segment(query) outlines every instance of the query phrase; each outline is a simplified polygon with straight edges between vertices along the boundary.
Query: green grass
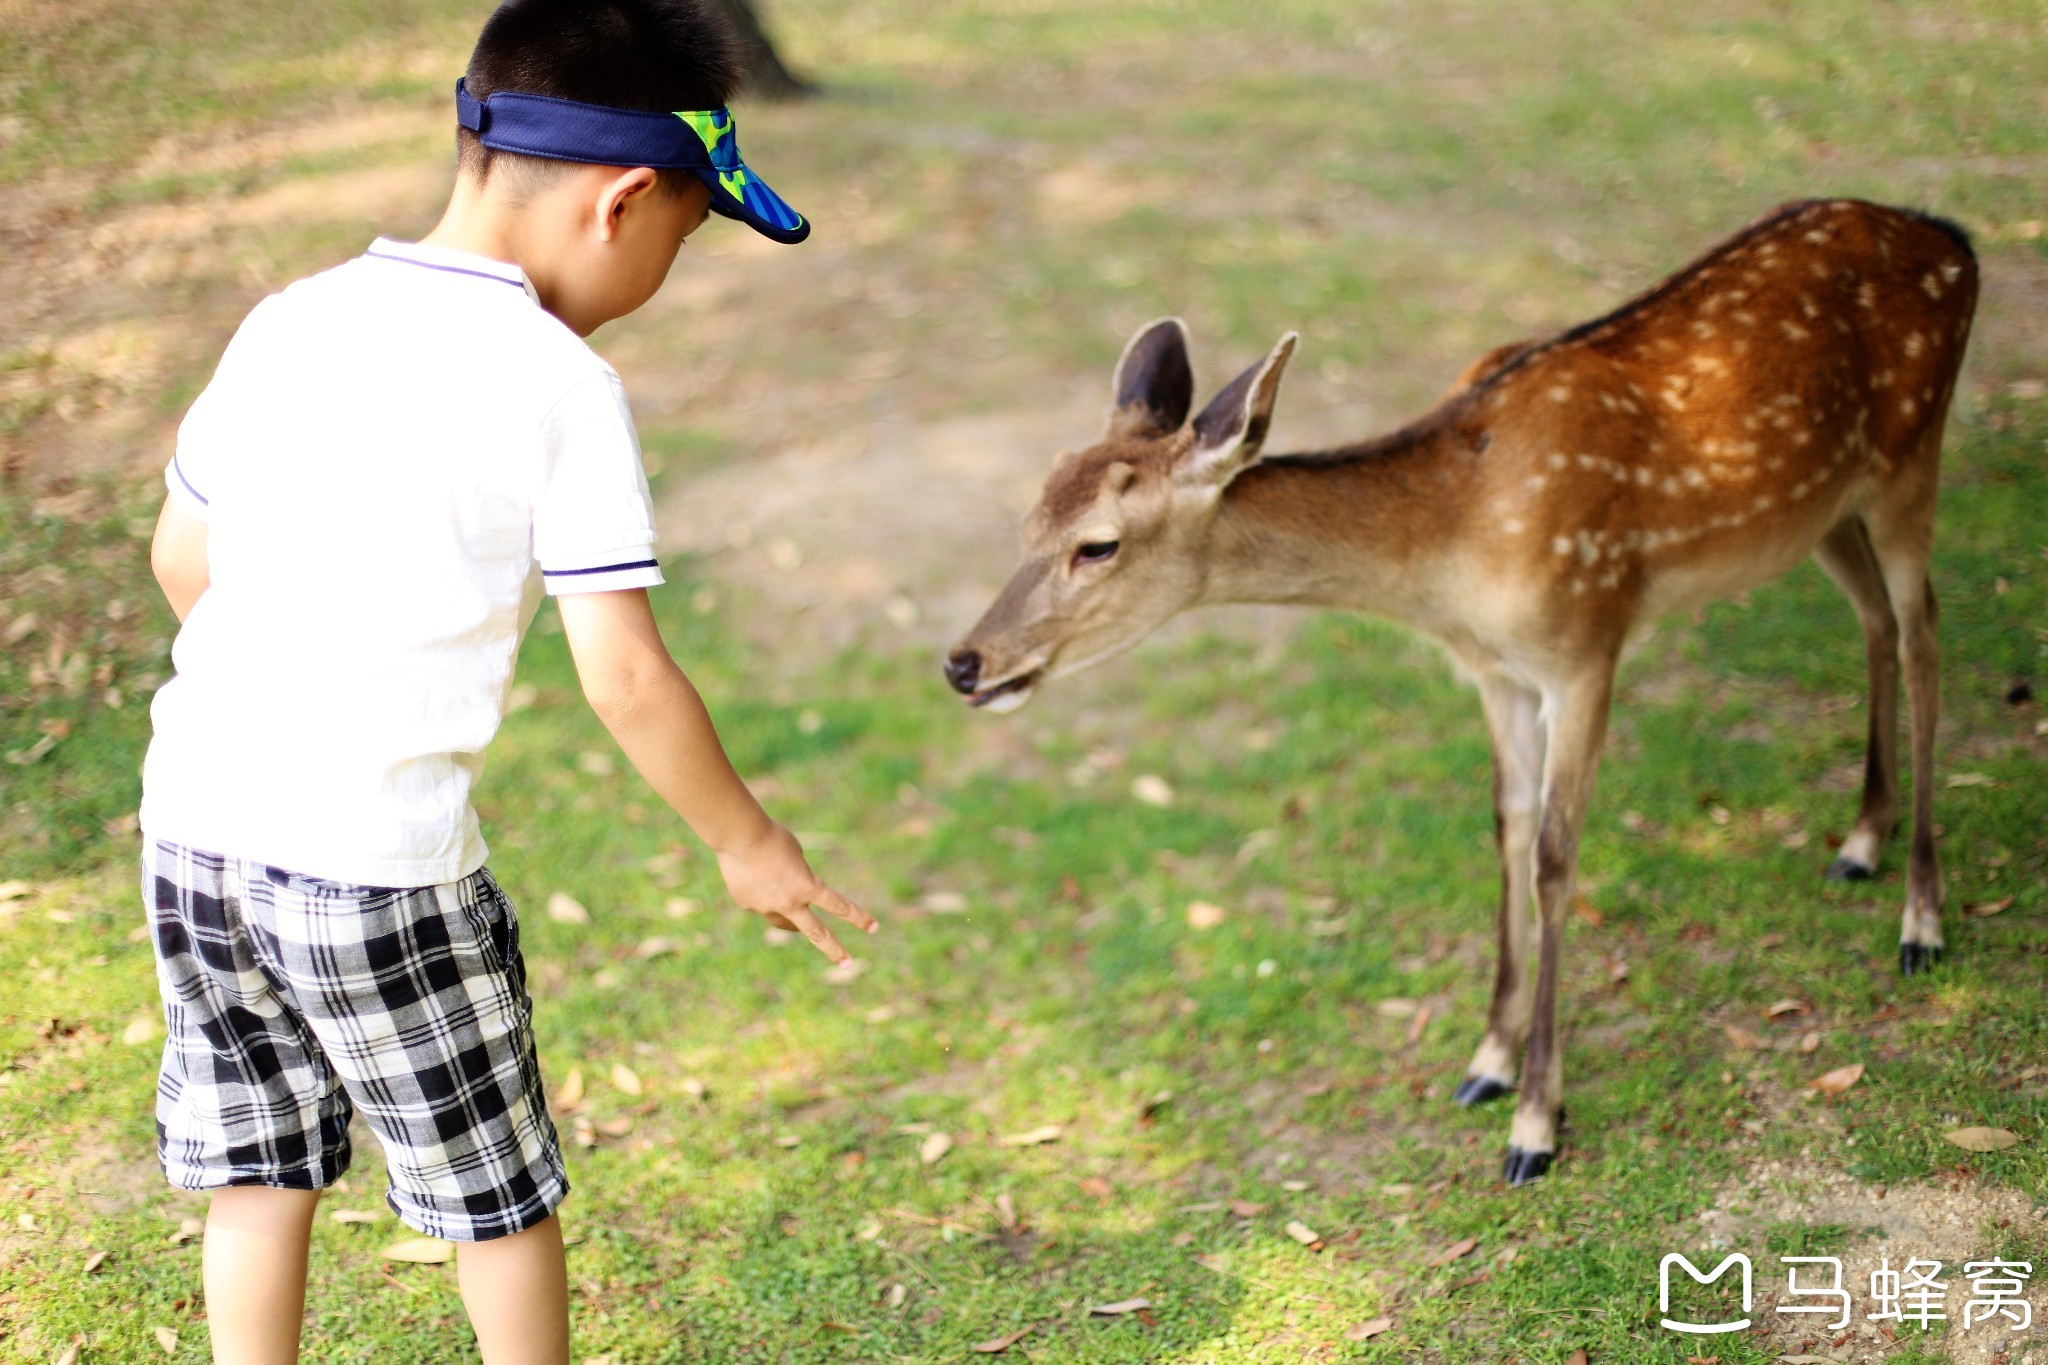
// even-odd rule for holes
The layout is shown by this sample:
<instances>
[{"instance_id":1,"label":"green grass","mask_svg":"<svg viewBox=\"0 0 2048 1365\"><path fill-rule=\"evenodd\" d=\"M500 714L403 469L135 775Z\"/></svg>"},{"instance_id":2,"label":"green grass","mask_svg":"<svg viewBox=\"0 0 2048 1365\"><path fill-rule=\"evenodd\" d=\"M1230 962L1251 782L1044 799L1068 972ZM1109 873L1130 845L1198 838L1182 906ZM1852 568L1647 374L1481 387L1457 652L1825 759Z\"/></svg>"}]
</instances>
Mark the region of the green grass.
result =
<instances>
[{"instance_id":1,"label":"green grass","mask_svg":"<svg viewBox=\"0 0 2048 1365\"><path fill-rule=\"evenodd\" d=\"M1823 884L1827 836L1848 829L1863 736L1861 651L1847 607L1814 569L1667 629L1628 667L1582 861L1589 918L1568 927L1569 1131L1553 1176L1512 1194L1495 1183L1507 1115L1448 1104L1485 1014L1495 874L1478 706L1424 646L1378 623L1317 615L1277 649L1218 632L1155 647L998 722L957 707L924 654L875 647L797 670L746 645L757 603L689 562L655 596L671 645L710 699L734 755L834 879L886 919L850 984L722 903L714 867L630 772L595 773L608 749L546 612L520 660L535 702L507 719L480 798L497 873L520 905L549 1083L583 1072L586 1121L631 1128L570 1149L577 1355L627 1361L942 1361L1023 1326L1033 1361L1564 1360L1683 1362L1697 1347L1656 1329L1656 1265L1768 1160L1839 1170L1870 1185L1956 1179L2048 1198L2048 1089L2014 1079L2048 1057L2048 841L2036 717L2002 698L2048 651L2048 411L2001 395L2035 360L1980 348L1975 392L1953 425L1937 546L1946 713L1940 791L1951 961L1928 980L1894 976L1899 849L1873 884ZM834 82L833 100L746 114L797 201L877 203L847 268L899 282L891 303L778 297L716 347L738 382L823 385L867 351L905 352L892 392L913 415L1019 406L1049 383L1104 371L1129 322L1183 311L1213 354L1250 352L1293 325L1392 409L1422 399L1483 346L1602 307L1780 197L1858 191L1959 215L2010 279L2041 249L2010 229L2040 209L2024 174L2044 154L2043 34L2027 5L1737 7L1712 14L1602 3L1528 13L1511 33L1479 7L840 4L793 0L772 9L797 58ZM151 1161L153 1046L120 1041L156 999L133 890L135 775L171 628L142 565L155 485L110 478L71 513L15 489L0 501L0 629L38 617L0 659L0 751L62 736L38 760L0 768L0 876L35 883L0 919L0 1350L46 1361L84 1332L87 1361L151 1359L158 1325L203 1349L197 1248L170 1240L198 1203L164 1189ZM464 8L349 4L257 23L258 9L174 4L0 28L5 113L26 123L0 160L0 184L55 170L98 176L105 211L239 193L359 163L313 159L224 180L134 164L133 118L194 141L334 108L400 106L441 92L409 50L460 52ZM384 1266L399 1227L319 1223L308 1358L442 1362L471 1349L447 1269ZM675 484L757 448L715 401L646 423L650 460ZM232 237L274 283L355 248L348 227ZM1032 187L1063 164L1144 189L1096 214L1047 207ZM1751 1256L1828 1254L1863 1225L1772 1221L1746 1222ZM714 349L669 316L616 329L648 368L685 368ZM248 302L230 261L193 288L195 333ZM2 389L10 440L57 439L32 390ZM203 347L139 400L173 414L211 366ZM1941 1137L1965 1123L2011 1128L2019 1146L1971 1156ZM1864 1080L1835 1102L1800 1098L1814 1075L1862 1061ZM373 1143L336 1204L378 1206ZM1817 1030L1817 1051L1736 1049L1730 1022L1778 1043ZM540 913L555 890L592 909L581 930ZM1748 1337L1714 1346L1725 1365L1777 1358ZM1131 799L1137 773L1171 781L1170 809ZM1151 1317L1091 1318L1088 1307L1137 1295ZM1217 929L1188 929L1193 899L1226 908ZM999 1139L1048 1123L1059 1141L1011 1148ZM935 1166L916 1155L929 1130L957 1140ZM1384 1314L1395 1326L1364 1344L1344 1329ZM644 1079L640 1098L607 1082L615 1062ZM1810 1010L1766 1023L1763 1008L1789 996ZM823 407L866 421L868 392ZM1992 1229L2037 1262L2043 1240ZM1893 1361L1939 1359L1908 1339Z\"/></svg>"}]
</instances>

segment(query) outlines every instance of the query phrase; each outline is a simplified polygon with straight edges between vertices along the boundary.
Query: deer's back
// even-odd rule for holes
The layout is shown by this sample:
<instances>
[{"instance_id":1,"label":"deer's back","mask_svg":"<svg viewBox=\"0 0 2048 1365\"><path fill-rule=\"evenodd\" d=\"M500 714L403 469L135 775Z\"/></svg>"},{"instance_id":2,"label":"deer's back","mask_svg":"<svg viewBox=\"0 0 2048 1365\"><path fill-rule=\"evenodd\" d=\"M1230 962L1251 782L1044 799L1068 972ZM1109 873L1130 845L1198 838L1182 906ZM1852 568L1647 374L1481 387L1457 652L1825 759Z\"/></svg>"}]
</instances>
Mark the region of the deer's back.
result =
<instances>
[{"instance_id":1,"label":"deer's back","mask_svg":"<svg viewBox=\"0 0 2048 1365\"><path fill-rule=\"evenodd\" d=\"M1975 259L1961 230L1914 213L1850 199L1789 204L1719 246L1630 305L1515 356L1456 401L1464 442L1481 449L1483 558L1535 585L1546 630L1627 632L1643 619L1702 602L1783 573L1844 516L1903 481L1932 481L1941 426L1958 374L1978 292Z\"/></svg>"}]
</instances>

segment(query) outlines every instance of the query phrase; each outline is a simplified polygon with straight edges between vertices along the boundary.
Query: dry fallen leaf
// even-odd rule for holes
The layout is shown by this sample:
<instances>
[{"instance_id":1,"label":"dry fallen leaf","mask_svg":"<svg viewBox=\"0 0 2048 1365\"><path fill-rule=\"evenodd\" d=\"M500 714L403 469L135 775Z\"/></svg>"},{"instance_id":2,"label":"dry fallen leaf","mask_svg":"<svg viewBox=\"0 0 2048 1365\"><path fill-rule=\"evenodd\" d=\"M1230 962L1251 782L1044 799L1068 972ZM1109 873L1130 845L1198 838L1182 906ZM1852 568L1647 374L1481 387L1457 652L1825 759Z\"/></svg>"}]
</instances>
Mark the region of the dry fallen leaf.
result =
<instances>
[{"instance_id":1,"label":"dry fallen leaf","mask_svg":"<svg viewBox=\"0 0 2048 1365\"><path fill-rule=\"evenodd\" d=\"M1990 775L1976 772L1961 772L1950 775L1945 785L1950 788L1977 787L1985 787L1997 785L1995 781Z\"/></svg>"},{"instance_id":2,"label":"dry fallen leaf","mask_svg":"<svg viewBox=\"0 0 2048 1365\"><path fill-rule=\"evenodd\" d=\"M823 971L822 975L827 984L838 985L850 984L868 971L870 965L867 960L849 956L845 961L834 964Z\"/></svg>"},{"instance_id":3,"label":"dry fallen leaf","mask_svg":"<svg viewBox=\"0 0 2048 1365\"><path fill-rule=\"evenodd\" d=\"M1226 913L1221 907L1209 902L1199 900L1190 903L1186 912L1187 923L1192 929L1205 930L1219 926L1225 921Z\"/></svg>"},{"instance_id":4,"label":"dry fallen leaf","mask_svg":"<svg viewBox=\"0 0 2048 1365\"><path fill-rule=\"evenodd\" d=\"M1288 1236L1304 1246L1314 1246L1322 1241L1321 1235L1299 1220L1289 1220L1284 1229Z\"/></svg>"},{"instance_id":5,"label":"dry fallen leaf","mask_svg":"<svg viewBox=\"0 0 2048 1365\"><path fill-rule=\"evenodd\" d=\"M1987 1127L1965 1127L1950 1132L1944 1135L1947 1141L1967 1151L1982 1153L2004 1150L2017 1144L2020 1140L2016 1134L2007 1129Z\"/></svg>"},{"instance_id":6,"label":"dry fallen leaf","mask_svg":"<svg viewBox=\"0 0 2048 1365\"><path fill-rule=\"evenodd\" d=\"M0 902L6 902L25 897L29 894L32 889L31 884L26 881L16 879L0 883Z\"/></svg>"},{"instance_id":7,"label":"dry fallen leaf","mask_svg":"<svg viewBox=\"0 0 2048 1365\"><path fill-rule=\"evenodd\" d=\"M1091 1306L1088 1311L1091 1315L1110 1316L1119 1316L1155 1307L1150 1300L1141 1297L1123 1300L1101 1305Z\"/></svg>"},{"instance_id":8,"label":"dry fallen leaf","mask_svg":"<svg viewBox=\"0 0 2048 1365\"><path fill-rule=\"evenodd\" d=\"M1774 1020L1791 1013L1805 1014L1810 1012L1810 1006L1798 999L1786 998L1772 1003L1763 1010L1763 1018Z\"/></svg>"},{"instance_id":9,"label":"dry fallen leaf","mask_svg":"<svg viewBox=\"0 0 2048 1365\"><path fill-rule=\"evenodd\" d=\"M1091 1176L1082 1179L1078 1184L1081 1191L1105 1202L1113 1196L1114 1189L1108 1180L1095 1176Z\"/></svg>"},{"instance_id":10,"label":"dry fallen leaf","mask_svg":"<svg viewBox=\"0 0 2048 1365\"><path fill-rule=\"evenodd\" d=\"M444 1264L451 1260L454 1254L454 1246L450 1242L433 1238L413 1238L388 1246L382 1253L382 1259L415 1264Z\"/></svg>"},{"instance_id":11,"label":"dry fallen leaf","mask_svg":"<svg viewBox=\"0 0 2048 1365\"><path fill-rule=\"evenodd\" d=\"M642 939L635 949L635 956L642 960L647 960L660 956L678 952L682 946L681 941L670 937L655 936Z\"/></svg>"},{"instance_id":12,"label":"dry fallen leaf","mask_svg":"<svg viewBox=\"0 0 2048 1365\"><path fill-rule=\"evenodd\" d=\"M78 1365L81 1355L82 1348L75 1342L67 1345L63 1351L55 1358L53 1365Z\"/></svg>"},{"instance_id":13,"label":"dry fallen leaf","mask_svg":"<svg viewBox=\"0 0 2048 1365\"><path fill-rule=\"evenodd\" d=\"M1155 774L1141 774L1133 780L1131 788L1132 795L1144 804L1162 808L1172 805L1175 798L1175 791L1165 779Z\"/></svg>"},{"instance_id":14,"label":"dry fallen leaf","mask_svg":"<svg viewBox=\"0 0 2048 1365\"><path fill-rule=\"evenodd\" d=\"M1471 1253L1477 1246L1477 1239L1468 1237L1452 1243L1446 1247L1427 1264L1432 1267L1439 1267L1450 1263Z\"/></svg>"},{"instance_id":15,"label":"dry fallen leaf","mask_svg":"<svg viewBox=\"0 0 2048 1365\"><path fill-rule=\"evenodd\" d=\"M177 1230L166 1239L171 1245L182 1245L201 1237L204 1232L204 1224L200 1219L188 1217L182 1220Z\"/></svg>"},{"instance_id":16,"label":"dry fallen leaf","mask_svg":"<svg viewBox=\"0 0 2048 1365\"><path fill-rule=\"evenodd\" d=\"M1822 1034L1817 1031L1807 1033L1801 1037L1797 1049L1803 1054L1810 1054L1818 1050L1822 1041Z\"/></svg>"},{"instance_id":17,"label":"dry fallen leaf","mask_svg":"<svg viewBox=\"0 0 2048 1365\"><path fill-rule=\"evenodd\" d=\"M1620 957L1615 957L1610 962L1608 968L1608 977L1611 983L1618 984L1627 980L1630 974L1630 967L1626 960Z\"/></svg>"},{"instance_id":18,"label":"dry fallen leaf","mask_svg":"<svg viewBox=\"0 0 2048 1365\"><path fill-rule=\"evenodd\" d=\"M1345 1337L1352 1341L1365 1341L1383 1333L1393 1326L1393 1318L1383 1316L1355 1324L1346 1330Z\"/></svg>"},{"instance_id":19,"label":"dry fallen leaf","mask_svg":"<svg viewBox=\"0 0 2048 1365\"><path fill-rule=\"evenodd\" d=\"M637 1073L623 1063L615 1063L610 1067L609 1078L612 1085L623 1093L630 1096L639 1097L644 1093L644 1085Z\"/></svg>"},{"instance_id":20,"label":"dry fallen leaf","mask_svg":"<svg viewBox=\"0 0 2048 1365\"><path fill-rule=\"evenodd\" d=\"M83 1274L94 1274L106 1260L108 1255L105 1251L95 1251L89 1254L83 1266Z\"/></svg>"},{"instance_id":21,"label":"dry fallen leaf","mask_svg":"<svg viewBox=\"0 0 2048 1365\"><path fill-rule=\"evenodd\" d=\"M1589 1359L1587 1351L1583 1348L1578 1348L1568 1359L1565 1365L1589 1365Z\"/></svg>"},{"instance_id":22,"label":"dry fallen leaf","mask_svg":"<svg viewBox=\"0 0 2048 1365\"><path fill-rule=\"evenodd\" d=\"M1257 1203L1237 1198L1231 1198L1228 1202L1229 1209L1237 1217L1247 1219L1255 1217L1265 1212L1269 1206L1264 1203Z\"/></svg>"},{"instance_id":23,"label":"dry fallen leaf","mask_svg":"<svg viewBox=\"0 0 2048 1365\"><path fill-rule=\"evenodd\" d=\"M692 1077L683 1079L679 1084L679 1089L687 1096L701 1103L706 1101L709 1093L708 1086L700 1079Z\"/></svg>"},{"instance_id":24,"label":"dry fallen leaf","mask_svg":"<svg viewBox=\"0 0 2048 1365\"><path fill-rule=\"evenodd\" d=\"M1735 1046L1749 1050L1769 1050L1771 1046L1769 1041L1739 1025L1725 1024L1722 1030L1728 1041Z\"/></svg>"},{"instance_id":25,"label":"dry fallen leaf","mask_svg":"<svg viewBox=\"0 0 2048 1365\"><path fill-rule=\"evenodd\" d=\"M1389 998L1378 1001L1375 1010L1384 1017L1406 1019L1414 1016L1419 1007L1415 1001L1403 998Z\"/></svg>"},{"instance_id":26,"label":"dry fallen leaf","mask_svg":"<svg viewBox=\"0 0 2048 1365\"><path fill-rule=\"evenodd\" d=\"M2007 909L2014 903L2015 898L2012 894L1996 900L1978 903L1964 903L1963 912L1966 916L1980 918L1993 916Z\"/></svg>"},{"instance_id":27,"label":"dry fallen leaf","mask_svg":"<svg viewBox=\"0 0 2048 1365\"><path fill-rule=\"evenodd\" d=\"M334 1209L329 1216L331 1221L340 1224L369 1224L381 1221L383 1214L378 1210Z\"/></svg>"},{"instance_id":28,"label":"dry fallen leaf","mask_svg":"<svg viewBox=\"0 0 2048 1365\"><path fill-rule=\"evenodd\" d=\"M1839 1095L1856 1084L1864 1075L1865 1065L1859 1063L1829 1071L1808 1084L1810 1088L1827 1095Z\"/></svg>"},{"instance_id":29,"label":"dry fallen leaf","mask_svg":"<svg viewBox=\"0 0 2048 1365\"><path fill-rule=\"evenodd\" d=\"M1604 915L1589 900L1582 896L1574 897L1573 907L1579 918L1588 926L1594 928L1602 927L1604 923Z\"/></svg>"},{"instance_id":30,"label":"dry fallen leaf","mask_svg":"<svg viewBox=\"0 0 2048 1365\"><path fill-rule=\"evenodd\" d=\"M158 1326L153 1329L154 1338L166 1355L171 1355L176 1353L179 1343L179 1338L177 1332L168 1327Z\"/></svg>"},{"instance_id":31,"label":"dry fallen leaf","mask_svg":"<svg viewBox=\"0 0 2048 1365\"><path fill-rule=\"evenodd\" d=\"M1002 1336L975 1344L970 1348L973 1353L994 1354L1006 1352L1010 1347L1030 1334L1034 1329L1028 1326Z\"/></svg>"},{"instance_id":32,"label":"dry fallen leaf","mask_svg":"<svg viewBox=\"0 0 2048 1365\"><path fill-rule=\"evenodd\" d=\"M572 1067L557 1091L552 1106L556 1113L567 1114L581 1105L585 1093L585 1080L580 1067Z\"/></svg>"},{"instance_id":33,"label":"dry fallen leaf","mask_svg":"<svg viewBox=\"0 0 2048 1365\"><path fill-rule=\"evenodd\" d=\"M121 1037L123 1044L133 1046L146 1044L163 1035L163 1022L160 1014L152 1012L138 1015L129 1021L124 1028Z\"/></svg>"},{"instance_id":34,"label":"dry fallen leaf","mask_svg":"<svg viewBox=\"0 0 2048 1365\"><path fill-rule=\"evenodd\" d=\"M588 924L590 920L589 912L580 902L565 893L555 892L549 896L546 906L547 918L558 923L580 925Z\"/></svg>"},{"instance_id":35,"label":"dry fallen leaf","mask_svg":"<svg viewBox=\"0 0 2048 1365\"><path fill-rule=\"evenodd\" d=\"M950 1135L944 1132L934 1132L925 1138L919 1148L919 1157L921 1164L928 1166L934 1165L944 1157L954 1146L954 1141Z\"/></svg>"},{"instance_id":36,"label":"dry fallen leaf","mask_svg":"<svg viewBox=\"0 0 2048 1365\"><path fill-rule=\"evenodd\" d=\"M619 1117L600 1122L595 1125L596 1129L606 1136L616 1139L629 1135L634 1129L634 1120L628 1117Z\"/></svg>"}]
</instances>

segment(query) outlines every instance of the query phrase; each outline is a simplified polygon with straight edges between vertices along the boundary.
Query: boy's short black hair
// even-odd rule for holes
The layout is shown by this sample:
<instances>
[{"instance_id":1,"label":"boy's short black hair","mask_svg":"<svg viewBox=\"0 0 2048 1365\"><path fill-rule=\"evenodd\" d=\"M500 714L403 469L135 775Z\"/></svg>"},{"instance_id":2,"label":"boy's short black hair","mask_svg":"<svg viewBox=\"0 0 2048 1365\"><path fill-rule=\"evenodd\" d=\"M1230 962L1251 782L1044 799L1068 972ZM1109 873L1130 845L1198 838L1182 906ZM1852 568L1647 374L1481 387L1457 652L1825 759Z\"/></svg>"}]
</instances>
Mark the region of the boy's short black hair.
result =
<instances>
[{"instance_id":1,"label":"boy's short black hair","mask_svg":"<svg viewBox=\"0 0 2048 1365\"><path fill-rule=\"evenodd\" d=\"M619 108L663 112L711 109L728 103L742 75L738 45L722 16L700 0L505 0L485 23L466 69L467 90L479 101L499 91L542 95ZM460 169L482 181L508 163L516 163L524 184L538 184L557 163L486 147L466 128L457 128ZM696 180L690 171L669 169L658 171L664 189L678 193Z\"/></svg>"}]
</instances>

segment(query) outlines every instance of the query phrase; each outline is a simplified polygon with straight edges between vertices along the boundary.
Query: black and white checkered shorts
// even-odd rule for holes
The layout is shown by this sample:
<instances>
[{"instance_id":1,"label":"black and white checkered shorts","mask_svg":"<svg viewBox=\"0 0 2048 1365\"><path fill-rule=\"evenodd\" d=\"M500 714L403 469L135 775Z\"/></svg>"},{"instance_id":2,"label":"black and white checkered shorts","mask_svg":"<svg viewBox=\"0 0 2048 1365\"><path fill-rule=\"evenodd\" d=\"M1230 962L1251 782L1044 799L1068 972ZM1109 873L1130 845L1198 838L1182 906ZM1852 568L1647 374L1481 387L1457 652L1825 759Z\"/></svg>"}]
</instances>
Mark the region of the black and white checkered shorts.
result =
<instances>
[{"instance_id":1,"label":"black and white checkered shorts","mask_svg":"<svg viewBox=\"0 0 2048 1365\"><path fill-rule=\"evenodd\" d=\"M313 1190L333 1183L349 1166L349 1117L358 1107L385 1149L391 1182L387 1201L403 1222L426 1235L473 1242L513 1234L544 1220L569 1192L559 1142L543 1098L513 907L486 869L454 883L411 889L356 887L156 841L145 846L143 892L149 910L168 1029L156 1101L160 1159L172 1185L195 1190L248 1184Z\"/></svg>"}]
</instances>

